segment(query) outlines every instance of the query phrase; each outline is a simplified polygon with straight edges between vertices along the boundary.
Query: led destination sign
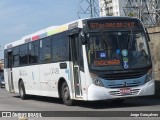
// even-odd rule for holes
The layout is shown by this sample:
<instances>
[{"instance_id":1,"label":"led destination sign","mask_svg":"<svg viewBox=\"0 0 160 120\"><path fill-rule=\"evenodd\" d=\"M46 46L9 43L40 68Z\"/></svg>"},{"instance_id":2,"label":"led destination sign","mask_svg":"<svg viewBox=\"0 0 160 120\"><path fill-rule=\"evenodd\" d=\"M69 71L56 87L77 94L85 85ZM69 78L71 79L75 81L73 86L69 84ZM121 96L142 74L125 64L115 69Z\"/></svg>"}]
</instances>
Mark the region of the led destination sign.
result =
<instances>
[{"instance_id":1,"label":"led destination sign","mask_svg":"<svg viewBox=\"0 0 160 120\"><path fill-rule=\"evenodd\" d=\"M134 28L138 27L138 25L137 21L117 21L113 20L115 21L110 20L108 21L89 21L88 23L88 27L91 29L109 29L113 28L111 29L116 28Z\"/></svg>"},{"instance_id":2,"label":"led destination sign","mask_svg":"<svg viewBox=\"0 0 160 120\"><path fill-rule=\"evenodd\" d=\"M94 66L107 66L120 65L120 60L115 59L113 60L102 60L94 61Z\"/></svg>"}]
</instances>

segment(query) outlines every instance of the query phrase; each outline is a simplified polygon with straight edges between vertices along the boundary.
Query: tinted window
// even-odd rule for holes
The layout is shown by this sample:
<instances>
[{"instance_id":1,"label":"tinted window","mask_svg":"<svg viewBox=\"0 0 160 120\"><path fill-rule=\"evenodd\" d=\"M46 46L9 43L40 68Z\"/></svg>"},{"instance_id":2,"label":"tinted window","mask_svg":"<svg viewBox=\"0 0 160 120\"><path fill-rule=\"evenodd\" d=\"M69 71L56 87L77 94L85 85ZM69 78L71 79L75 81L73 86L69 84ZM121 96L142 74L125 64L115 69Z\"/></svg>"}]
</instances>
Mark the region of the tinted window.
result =
<instances>
[{"instance_id":1,"label":"tinted window","mask_svg":"<svg viewBox=\"0 0 160 120\"><path fill-rule=\"evenodd\" d=\"M61 57L62 45L62 40L60 39L60 35L56 35L52 37L52 61L55 62L61 61Z\"/></svg>"},{"instance_id":2,"label":"tinted window","mask_svg":"<svg viewBox=\"0 0 160 120\"><path fill-rule=\"evenodd\" d=\"M19 47L14 47L13 50L13 66L15 67L19 66Z\"/></svg>"},{"instance_id":3,"label":"tinted window","mask_svg":"<svg viewBox=\"0 0 160 120\"><path fill-rule=\"evenodd\" d=\"M62 44L62 61L68 61L69 59L69 40L66 34L64 32L61 36Z\"/></svg>"},{"instance_id":4,"label":"tinted window","mask_svg":"<svg viewBox=\"0 0 160 120\"><path fill-rule=\"evenodd\" d=\"M21 45L20 48L20 65L23 65L28 64L28 44L23 44L25 45Z\"/></svg>"},{"instance_id":5,"label":"tinted window","mask_svg":"<svg viewBox=\"0 0 160 120\"><path fill-rule=\"evenodd\" d=\"M35 41L30 43L29 44L29 63L31 64L38 63L39 47L39 41Z\"/></svg>"},{"instance_id":6,"label":"tinted window","mask_svg":"<svg viewBox=\"0 0 160 120\"><path fill-rule=\"evenodd\" d=\"M59 34L52 37L52 61L55 62L65 61L69 60L69 39L68 39L66 34L64 33L60 34Z\"/></svg>"},{"instance_id":7,"label":"tinted window","mask_svg":"<svg viewBox=\"0 0 160 120\"><path fill-rule=\"evenodd\" d=\"M5 50L4 53L4 68L7 68L8 66L8 61L7 50Z\"/></svg>"},{"instance_id":8,"label":"tinted window","mask_svg":"<svg viewBox=\"0 0 160 120\"><path fill-rule=\"evenodd\" d=\"M50 37L46 37L48 38L45 38L41 40L40 41L40 63L46 63L51 62L51 50Z\"/></svg>"}]
</instances>

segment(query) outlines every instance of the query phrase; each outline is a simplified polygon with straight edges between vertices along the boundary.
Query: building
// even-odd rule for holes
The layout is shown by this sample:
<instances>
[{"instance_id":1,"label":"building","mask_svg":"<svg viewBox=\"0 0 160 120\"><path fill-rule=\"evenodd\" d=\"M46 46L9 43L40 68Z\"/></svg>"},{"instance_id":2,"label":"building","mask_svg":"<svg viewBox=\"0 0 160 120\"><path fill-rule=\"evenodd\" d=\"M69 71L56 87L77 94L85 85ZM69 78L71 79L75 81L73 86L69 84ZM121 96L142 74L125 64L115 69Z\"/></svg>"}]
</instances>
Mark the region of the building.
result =
<instances>
[{"instance_id":1,"label":"building","mask_svg":"<svg viewBox=\"0 0 160 120\"><path fill-rule=\"evenodd\" d=\"M126 6L126 0L99 0L100 10L100 16L125 16L123 8L124 7Z\"/></svg>"},{"instance_id":2,"label":"building","mask_svg":"<svg viewBox=\"0 0 160 120\"><path fill-rule=\"evenodd\" d=\"M0 59L0 72L3 71L4 67L4 59Z\"/></svg>"},{"instance_id":3,"label":"building","mask_svg":"<svg viewBox=\"0 0 160 120\"><path fill-rule=\"evenodd\" d=\"M158 25L160 22L159 23L160 17L160 13L159 15L160 9L160 0L127 0L126 5L126 7L124 7L124 11L126 15L126 16L130 16L137 17L142 20L142 21L146 27L149 27Z\"/></svg>"},{"instance_id":4,"label":"building","mask_svg":"<svg viewBox=\"0 0 160 120\"><path fill-rule=\"evenodd\" d=\"M126 16L137 17L142 20L142 21L146 27L160 25L160 0L99 0L100 12L100 16Z\"/></svg>"}]
</instances>

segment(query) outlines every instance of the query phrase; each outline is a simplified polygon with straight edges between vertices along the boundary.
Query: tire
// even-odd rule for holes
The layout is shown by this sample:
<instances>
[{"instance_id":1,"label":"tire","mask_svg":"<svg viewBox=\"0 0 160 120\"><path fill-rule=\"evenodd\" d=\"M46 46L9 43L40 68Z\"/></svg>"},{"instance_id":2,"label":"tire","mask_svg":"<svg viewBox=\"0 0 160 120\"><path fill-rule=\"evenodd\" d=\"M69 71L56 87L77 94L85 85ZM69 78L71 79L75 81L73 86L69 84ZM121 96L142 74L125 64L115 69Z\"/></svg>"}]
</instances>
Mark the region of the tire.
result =
<instances>
[{"instance_id":1,"label":"tire","mask_svg":"<svg viewBox=\"0 0 160 120\"><path fill-rule=\"evenodd\" d=\"M73 101L70 97L70 93L69 88L66 82L63 82L61 92L62 97L61 95L64 105L65 104L67 106L72 106L73 105Z\"/></svg>"},{"instance_id":2,"label":"tire","mask_svg":"<svg viewBox=\"0 0 160 120\"><path fill-rule=\"evenodd\" d=\"M24 100L28 97L27 96L25 90L24 83L21 81L19 85L19 94L21 99Z\"/></svg>"}]
</instances>

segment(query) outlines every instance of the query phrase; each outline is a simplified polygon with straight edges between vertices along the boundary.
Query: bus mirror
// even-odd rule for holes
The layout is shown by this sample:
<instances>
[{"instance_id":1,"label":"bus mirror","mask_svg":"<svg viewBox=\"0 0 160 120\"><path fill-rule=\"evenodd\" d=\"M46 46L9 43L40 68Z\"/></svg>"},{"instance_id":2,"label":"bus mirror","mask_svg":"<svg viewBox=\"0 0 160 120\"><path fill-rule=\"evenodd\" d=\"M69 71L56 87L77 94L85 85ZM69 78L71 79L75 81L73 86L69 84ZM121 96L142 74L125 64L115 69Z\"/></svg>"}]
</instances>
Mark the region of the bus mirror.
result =
<instances>
[{"instance_id":1,"label":"bus mirror","mask_svg":"<svg viewBox=\"0 0 160 120\"><path fill-rule=\"evenodd\" d=\"M86 44L86 35L82 30L79 35L79 39L81 40L82 45Z\"/></svg>"},{"instance_id":2,"label":"bus mirror","mask_svg":"<svg viewBox=\"0 0 160 120\"><path fill-rule=\"evenodd\" d=\"M147 28L145 28L146 33L148 40L149 43L150 41L150 39L149 34Z\"/></svg>"}]
</instances>

